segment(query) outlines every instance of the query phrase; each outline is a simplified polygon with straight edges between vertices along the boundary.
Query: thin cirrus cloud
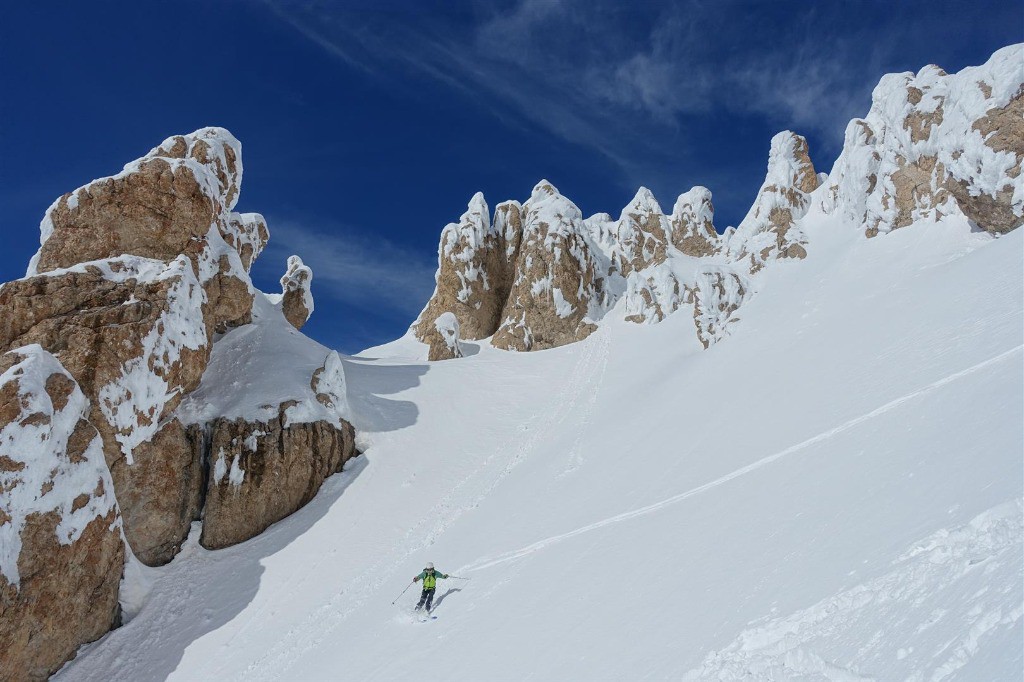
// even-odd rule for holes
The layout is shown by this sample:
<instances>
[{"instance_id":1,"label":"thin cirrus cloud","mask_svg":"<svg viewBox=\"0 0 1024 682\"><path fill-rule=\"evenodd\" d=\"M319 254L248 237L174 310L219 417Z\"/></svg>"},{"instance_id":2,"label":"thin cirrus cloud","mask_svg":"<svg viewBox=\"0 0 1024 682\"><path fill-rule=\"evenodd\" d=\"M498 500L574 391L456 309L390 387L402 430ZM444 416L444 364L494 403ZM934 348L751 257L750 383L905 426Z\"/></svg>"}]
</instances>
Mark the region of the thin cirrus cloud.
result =
<instances>
[{"instance_id":1,"label":"thin cirrus cloud","mask_svg":"<svg viewBox=\"0 0 1024 682\"><path fill-rule=\"evenodd\" d=\"M380 312L382 308L411 319L418 314L433 290L436 261L380 237L369 238L357 235L354 231L335 226L329 231L312 230L294 221L280 220L274 222L274 237L257 263L258 273L262 279L270 281L276 276L272 269L279 266L281 273L288 255L297 254L313 269L315 293L358 308Z\"/></svg>"},{"instance_id":2,"label":"thin cirrus cloud","mask_svg":"<svg viewBox=\"0 0 1024 682\"><path fill-rule=\"evenodd\" d=\"M781 27L792 34L752 31L751 36L770 34L770 39L750 37L742 50L728 49L707 35L719 31L745 32L745 25L756 20L735 11L736 3L697 3L640 11L618 3L570 0L522 0L502 10L481 9L467 21L440 20L421 11L413 23L393 13L344 13L324 5L269 5L279 17L322 48L375 76L387 77L390 67L419 70L470 97L512 126L526 121L558 137L599 151L626 171L632 181L648 167L670 159L677 165L686 151L686 117L717 111L762 115L780 128L793 126L822 133L831 146L839 147L847 120L867 110L869 90L879 74L860 77L850 69L856 44L839 36L809 38L799 25ZM669 149L662 143L666 136L683 137ZM829 41L829 52L822 54L819 43Z\"/></svg>"}]
</instances>

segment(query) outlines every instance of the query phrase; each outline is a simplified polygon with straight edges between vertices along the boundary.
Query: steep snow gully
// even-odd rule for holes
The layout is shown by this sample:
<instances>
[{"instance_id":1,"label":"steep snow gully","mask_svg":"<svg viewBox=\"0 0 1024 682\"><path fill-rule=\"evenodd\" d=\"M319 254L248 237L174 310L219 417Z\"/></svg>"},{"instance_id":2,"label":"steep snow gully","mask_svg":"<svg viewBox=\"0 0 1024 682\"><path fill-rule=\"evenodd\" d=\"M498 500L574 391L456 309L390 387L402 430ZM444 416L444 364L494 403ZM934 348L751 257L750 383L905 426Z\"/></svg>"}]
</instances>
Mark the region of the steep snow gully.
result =
<instances>
[{"instance_id":1,"label":"steep snow gully","mask_svg":"<svg viewBox=\"0 0 1024 682\"><path fill-rule=\"evenodd\" d=\"M914 225L874 239L824 218L807 223L809 258L770 267L728 338L705 351L692 333L692 320L676 315L653 327L611 322L578 343L538 353L508 353L483 344L466 358L435 363L404 360L402 342L344 360L352 410L364 453L331 478L309 505L248 542L211 553L197 545L198 525L179 558L160 569L132 566L128 586L140 606L129 622L83 650L57 676L57 680L519 680L607 679L974 680L1017 679L1024 663L1021 451L1024 446L1024 286L1022 230L996 238L976 232L961 218ZM470 581L440 581L435 620L420 624L409 616L417 589L390 605L426 561Z\"/></svg>"}]
</instances>

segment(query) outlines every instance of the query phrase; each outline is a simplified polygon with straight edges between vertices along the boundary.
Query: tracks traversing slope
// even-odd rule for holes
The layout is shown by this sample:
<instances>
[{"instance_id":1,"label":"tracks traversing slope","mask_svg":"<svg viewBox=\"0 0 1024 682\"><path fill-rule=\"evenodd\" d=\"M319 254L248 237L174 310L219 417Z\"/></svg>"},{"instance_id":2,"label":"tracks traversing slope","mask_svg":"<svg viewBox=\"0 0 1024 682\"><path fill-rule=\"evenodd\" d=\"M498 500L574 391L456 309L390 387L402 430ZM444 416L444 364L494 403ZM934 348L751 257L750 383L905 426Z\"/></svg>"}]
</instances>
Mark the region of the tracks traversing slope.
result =
<instances>
[{"instance_id":1,"label":"tracks traversing slope","mask_svg":"<svg viewBox=\"0 0 1024 682\"><path fill-rule=\"evenodd\" d=\"M577 408L586 394L595 395L606 367L609 341L602 335L597 335L579 344L579 357L560 391L550 403L552 409L533 418L521 441L511 441L507 447L497 447L479 462L469 474L461 478L428 513L372 565L345 583L345 587L283 635L270 650L249 665L242 677L246 680L264 680L279 679L308 652L320 646L342 622L372 599L381 588L392 583L393 576L407 559L429 547L461 516L479 505L520 464L552 435ZM596 401L588 400L584 405L586 420Z\"/></svg>"},{"instance_id":2,"label":"tracks traversing slope","mask_svg":"<svg viewBox=\"0 0 1024 682\"><path fill-rule=\"evenodd\" d=\"M460 568L459 572L476 571L502 564L530 554L567 539L620 522L646 515L683 501L757 470L807 447L838 435L880 415L964 377L993 365L1021 351L1024 345L1020 345L991 358L929 384L918 390L891 401L869 412L849 420L835 427L699 486L652 504L606 518L571 531L550 537L512 551L490 558L484 558Z\"/></svg>"}]
</instances>

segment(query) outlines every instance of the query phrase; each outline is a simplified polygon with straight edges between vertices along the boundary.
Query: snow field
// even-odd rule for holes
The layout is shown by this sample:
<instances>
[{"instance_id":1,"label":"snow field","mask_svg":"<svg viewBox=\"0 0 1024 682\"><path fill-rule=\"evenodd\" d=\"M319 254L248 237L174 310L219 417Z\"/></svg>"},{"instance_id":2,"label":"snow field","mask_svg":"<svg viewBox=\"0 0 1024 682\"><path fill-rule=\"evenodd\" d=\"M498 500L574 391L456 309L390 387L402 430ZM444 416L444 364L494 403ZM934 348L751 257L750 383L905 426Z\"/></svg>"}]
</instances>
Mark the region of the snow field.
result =
<instances>
[{"instance_id":1,"label":"snow field","mask_svg":"<svg viewBox=\"0 0 1024 682\"><path fill-rule=\"evenodd\" d=\"M582 343L530 354L498 352L483 342L470 358L429 364L392 359L345 358L350 407L366 453L329 481L310 505L248 543L211 553L192 542L170 566L145 571L152 591L134 620L83 651L57 678L72 680L303 680L936 679L1016 679L1022 668L1022 486L1024 335L1021 230L994 241L954 219L906 228L872 240L812 210L804 224L810 244L806 261L776 263L761 272L758 293L739 310L728 337L705 352L696 340L691 317L678 314L653 327L611 321ZM426 561L471 581L438 581L436 621L412 624L405 615L419 597L416 586L390 605Z\"/></svg>"}]
</instances>

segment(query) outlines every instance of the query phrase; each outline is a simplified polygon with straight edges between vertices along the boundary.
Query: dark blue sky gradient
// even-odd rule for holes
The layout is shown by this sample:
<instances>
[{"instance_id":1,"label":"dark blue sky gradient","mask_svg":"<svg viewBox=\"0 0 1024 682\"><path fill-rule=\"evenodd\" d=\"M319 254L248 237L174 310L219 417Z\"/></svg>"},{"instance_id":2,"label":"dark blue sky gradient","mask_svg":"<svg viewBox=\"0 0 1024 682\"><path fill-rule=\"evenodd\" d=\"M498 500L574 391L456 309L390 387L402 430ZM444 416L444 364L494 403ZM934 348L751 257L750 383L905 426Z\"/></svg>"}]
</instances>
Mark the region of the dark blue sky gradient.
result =
<instances>
[{"instance_id":1,"label":"dark blue sky gradient","mask_svg":"<svg viewBox=\"0 0 1024 682\"><path fill-rule=\"evenodd\" d=\"M627 3L524 0L514 2L318 2L6 3L0 12L0 281L20 277L38 242L38 222L52 199L97 177L111 175L170 135L219 124L242 140L245 175L238 210L263 212L272 231L272 244L253 270L258 287L275 292L288 255L297 252L313 267L317 310L305 331L326 344L350 352L400 336L431 292L438 236L445 223L456 220L475 191L483 190L491 206L506 198L526 199L537 179L548 178L587 215L601 211L617 215L642 183L652 189L667 212L678 194L700 183L714 192L719 230L742 219L763 177L769 139L787 127L807 136L816 168L828 172L839 150L846 121L868 111L871 90L882 74L937 63L948 71L983 62L997 48L1022 40L1022 2L860 2L840 3L731 2Z\"/></svg>"}]
</instances>

